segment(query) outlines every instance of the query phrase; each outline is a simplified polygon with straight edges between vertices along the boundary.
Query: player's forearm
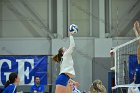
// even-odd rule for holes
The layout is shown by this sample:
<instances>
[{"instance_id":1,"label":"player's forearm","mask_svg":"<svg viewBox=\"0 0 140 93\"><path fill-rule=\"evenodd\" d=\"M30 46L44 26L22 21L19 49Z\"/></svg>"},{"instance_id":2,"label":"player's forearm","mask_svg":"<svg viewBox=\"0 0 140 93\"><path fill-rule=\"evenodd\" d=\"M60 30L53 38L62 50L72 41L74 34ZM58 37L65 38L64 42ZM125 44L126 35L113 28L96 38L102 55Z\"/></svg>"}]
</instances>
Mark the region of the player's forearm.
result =
<instances>
[{"instance_id":1,"label":"player's forearm","mask_svg":"<svg viewBox=\"0 0 140 93\"><path fill-rule=\"evenodd\" d=\"M72 35L70 35L70 47L75 47L75 43L74 39Z\"/></svg>"},{"instance_id":2,"label":"player's forearm","mask_svg":"<svg viewBox=\"0 0 140 93\"><path fill-rule=\"evenodd\" d=\"M136 36L137 38L139 36L138 31L135 29L133 29Z\"/></svg>"},{"instance_id":3,"label":"player's forearm","mask_svg":"<svg viewBox=\"0 0 140 93\"><path fill-rule=\"evenodd\" d=\"M137 30L139 35L140 35L140 26Z\"/></svg>"},{"instance_id":4,"label":"player's forearm","mask_svg":"<svg viewBox=\"0 0 140 93\"><path fill-rule=\"evenodd\" d=\"M139 35L140 33L140 26L138 21L136 21L134 25L134 26L137 31Z\"/></svg>"}]
</instances>

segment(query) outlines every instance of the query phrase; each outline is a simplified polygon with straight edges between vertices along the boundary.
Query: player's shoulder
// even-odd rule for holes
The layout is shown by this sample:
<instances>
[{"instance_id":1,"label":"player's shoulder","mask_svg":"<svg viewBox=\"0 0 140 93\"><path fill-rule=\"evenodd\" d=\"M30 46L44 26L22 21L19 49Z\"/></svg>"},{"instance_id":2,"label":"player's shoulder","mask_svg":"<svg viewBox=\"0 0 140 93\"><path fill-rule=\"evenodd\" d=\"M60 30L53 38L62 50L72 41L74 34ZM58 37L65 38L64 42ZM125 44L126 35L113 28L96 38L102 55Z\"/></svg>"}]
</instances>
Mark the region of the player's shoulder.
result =
<instances>
[{"instance_id":1,"label":"player's shoulder","mask_svg":"<svg viewBox=\"0 0 140 93\"><path fill-rule=\"evenodd\" d=\"M15 87L15 85L13 84L9 84L8 88L9 86L9 89L14 89Z\"/></svg>"},{"instance_id":2,"label":"player's shoulder","mask_svg":"<svg viewBox=\"0 0 140 93\"><path fill-rule=\"evenodd\" d=\"M44 85L40 85L38 88L39 91L44 91Z\"/></svg>"},{"instance_id":3,"label":"player's shoulder","mask_svg":"<svg viewBox=\"0 0 140 93\"><path fill-rule=\"evenodd\" d=\"M44 85L40 85L41 88L44 88Z\"/></svg>"},{"instance_id":4,"label":"player's shoulder","mask_svg":"<svg viewBox=\"0 0 140 93\"><path fill-rule=\"evenodd\" d=\"M16 86L13 84L9 84L9 86Z\"/></svg>"},{"instance_id":5,"label":"player's shoulder","mask_svg":"<svg viewBox=\"0 0 140 93\"><path fill-rule=\"evenodd\" d=\"M11 88L16 86L14 84L10 84L6 87Z\"/></svg>"},{"instance_id":6,"label":"player's shoulder","mask_svg":"<svg viewBox=\"0 0 140 93\"><path fill-rule=\"evenodd\" d=\"M36 88L36 85L35 84L30 87L32 88Z\"/></svg>"},{"instance_id":7,"label":"player's shoulder","mask_svg":"<svg viewBox=\"0 0 140 93\"><path fill-rule=\"evenodd\" d=\"M3 90L6 91L10 91L14 90L15 86L14 84L10 84ZM4 93L6 93L5 91Z\"/></svg>"}]
</instances>

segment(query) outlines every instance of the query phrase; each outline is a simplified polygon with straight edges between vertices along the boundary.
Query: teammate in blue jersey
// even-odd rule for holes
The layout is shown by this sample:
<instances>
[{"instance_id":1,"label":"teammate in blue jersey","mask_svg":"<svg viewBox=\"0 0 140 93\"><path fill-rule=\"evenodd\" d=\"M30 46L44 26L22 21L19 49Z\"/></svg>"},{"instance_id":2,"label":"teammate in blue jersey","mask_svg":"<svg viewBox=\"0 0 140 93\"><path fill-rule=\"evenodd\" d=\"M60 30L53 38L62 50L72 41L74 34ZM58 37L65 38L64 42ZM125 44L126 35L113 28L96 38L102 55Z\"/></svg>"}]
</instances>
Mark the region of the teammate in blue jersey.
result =
<instances>
[{"instance_id":1,"label":"teammate in blue jersey","mask_svg":"<svg viewBox=\"0 0 140 93\"><path fill-rule=\"evenodd\" d=\"M19 84L20 80L20 79L16 73L12 73L9 75L9 79L6 83L4 87L5 87L3 93L16 93L16 86Z\"/></svg>"},{"instance_id":2,"label":"teammate in blue jersey","mask_svg":"<svg viewBox=\"0 0 140 93\"><path fill-rule=\"evenodd\" d=\"M42 85L40 85L40 79L37 75L35 78L35 84L31 87L30 92L31 93L44 93L44 86Z\"/></svg>"}]
</instances>

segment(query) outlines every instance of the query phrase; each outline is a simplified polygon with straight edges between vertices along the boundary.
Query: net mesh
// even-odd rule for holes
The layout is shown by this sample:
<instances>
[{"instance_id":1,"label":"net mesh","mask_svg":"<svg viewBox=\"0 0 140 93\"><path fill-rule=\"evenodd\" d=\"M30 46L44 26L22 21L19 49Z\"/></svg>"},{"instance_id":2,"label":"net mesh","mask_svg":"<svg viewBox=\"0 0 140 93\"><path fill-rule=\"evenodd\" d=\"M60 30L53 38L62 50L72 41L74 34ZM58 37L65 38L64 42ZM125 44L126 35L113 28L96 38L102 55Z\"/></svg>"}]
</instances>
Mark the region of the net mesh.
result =
<instances>
[{"instance_id":1,"label":"net mesh","mask_svg":"<svg viewBox=\"0 0 140 93\"><path fill-rule=\"evenodd\" d=\"M124 88L126 84L128 87L129 83L129 79L130 81L129 74L129 63L128 65L129 61L128 63L129 59L129 55L134 55L132 54L136 55L137 53L138 40L140 40L140 37L138 37L125 43L114 48L113 50L114 54L115 68L115 85L119 87L120 86L124 85Z\"/></svg>"}]
</instances>

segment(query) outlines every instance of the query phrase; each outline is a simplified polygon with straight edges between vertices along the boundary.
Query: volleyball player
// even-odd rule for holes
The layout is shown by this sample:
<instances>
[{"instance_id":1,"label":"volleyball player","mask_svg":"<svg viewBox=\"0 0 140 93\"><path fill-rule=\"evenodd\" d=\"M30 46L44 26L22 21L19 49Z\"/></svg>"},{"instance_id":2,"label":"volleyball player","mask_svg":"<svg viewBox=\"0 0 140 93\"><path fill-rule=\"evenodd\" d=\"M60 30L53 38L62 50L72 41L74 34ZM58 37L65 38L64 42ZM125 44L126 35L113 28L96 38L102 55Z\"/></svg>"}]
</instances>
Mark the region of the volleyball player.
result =
<instances>
[{"instance_id":1,"label":"volleyball player","mask_svg":"<svg viewBox=\"0 0 140 93\"><path fill-rule=\"evenodd\" d=\"M53 60L56 62L60 63L60 73L57 78L56 81L56 86L55 93L67 93L67 87L66 87L70 78L74 78L75 76L75 71L73 66L74 64L72 57L72 53L75 47L75 41L74 43L73 33L69 33L70 37L69 35L70 41L70 45L68 49L67 49L63 47L58 50L58 54L53 57Z\"/></svg>"},{"instance_id":2,"label":"volleyball player","mask_svg":"<svg viewBox=\"0 0 140 93\"><path fill-rule=\"evenodd\" d=\"M2 92L5 93L16 93L16 86L19 84L20 80L20 79L16 73L11 73L9 76L9 80L6 82L4 91Z\"/></svg>"},{"instance_id":3,"label":"volleyball player","mask_svg":"<svg viewBox=\"0 0 140 93\"><path fill-rule=\"evenodd\" d=\"M138 21L137 20L134 24L133 30L134 30L136 37L139 37L140 35L140 26ZM138 65L139 63L140 65L140 40L139 40L138 44L139 43L138 45L137 52Z\"/></svg>"}]
</instances>

